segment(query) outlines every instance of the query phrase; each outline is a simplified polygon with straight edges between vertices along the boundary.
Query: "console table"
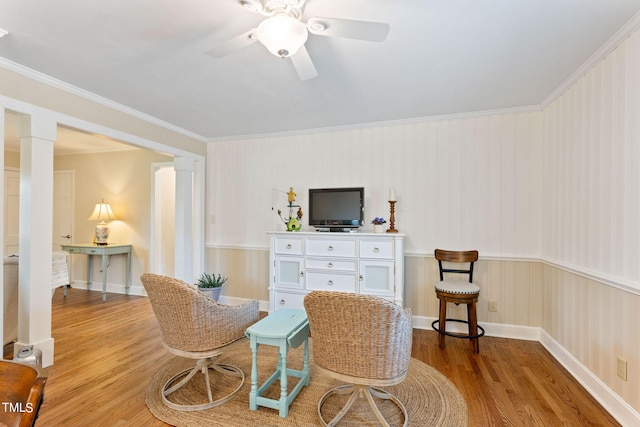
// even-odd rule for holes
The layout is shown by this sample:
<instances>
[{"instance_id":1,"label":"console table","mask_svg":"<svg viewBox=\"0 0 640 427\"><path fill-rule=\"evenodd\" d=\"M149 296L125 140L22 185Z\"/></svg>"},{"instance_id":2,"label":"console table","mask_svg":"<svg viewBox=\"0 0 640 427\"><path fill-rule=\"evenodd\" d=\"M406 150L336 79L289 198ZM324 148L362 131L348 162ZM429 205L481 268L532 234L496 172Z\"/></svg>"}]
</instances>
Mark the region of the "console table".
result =
<instances>
[{"instance_id":1,"label":"console table","mask_svg":"<svg viewBox=\"0 0 640 427\"><path fill-rule=\"evenodd\" d=\"M75 244L61 245L62 250L72 254L82 254L87 255L87 288L91 289L92 271L92 256L99 255L102 257L102 299L106 302L107 273L108 259L109 255L121 254L126 255L126 279L125 292L128 294L131 282L131 258L132 246L124 244L116 244L100 245L89 243L87 244Z\"/></svg>"}]
</instances>

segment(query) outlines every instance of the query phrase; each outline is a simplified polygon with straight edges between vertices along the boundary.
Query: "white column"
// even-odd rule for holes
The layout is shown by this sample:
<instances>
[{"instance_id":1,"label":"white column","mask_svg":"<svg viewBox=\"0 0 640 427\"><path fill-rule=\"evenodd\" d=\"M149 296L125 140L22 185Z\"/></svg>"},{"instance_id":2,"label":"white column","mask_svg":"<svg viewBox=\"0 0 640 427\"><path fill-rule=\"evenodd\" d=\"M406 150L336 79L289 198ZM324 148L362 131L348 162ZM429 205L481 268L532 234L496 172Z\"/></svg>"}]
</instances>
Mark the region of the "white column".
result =
<instances>
[{"instance_id":1,"label":"white column","mask_svg":"<svg viewBox=\"0 0 640 427\"><path fill-rule=\"evenodd\" d=\"M194 160L177 156L174 160L175 177L176 181L175 189L176 193L175 202L175 260L174 273L176 278L183 280L189 283L193 283L195 278L193 274L192 264L193 244L193 188Z\"/></svg>"},{"instance_id":2,"label":"white column","mask_svg":"<svg viewBox=\"0 0 640 427\"><path fill-rule=\"evenodd\" d=\"M51 335L52 224L53 200L53 148L57 133L56 121L44 114L30 116L20 116L18 133L20 137L20 169L19 282L19 306L18 341L15 347L15 354L25 345L32 345L42 351L42 363L45 367L53 364L54 348L54 341Z\"/></svg>"},{"instance_id":3,"label":"white column","mask_svg":"<svg viewBox=\"0 0 640 427\"><path fill-rule=\"evenodd\" d=\"M195 167L193 181L193 213L193 236L192 240L193 248L193 256L191 266L191 270L194 277L199 277L205 270L205 186L205 159L195 160Z\"/></svg>"},{"instance_id":4,"label":"white column","mask_svg":"<svg viewBox=\"0 0 640 427\"><path fill-rule=\"evenodd\" d=\"M0 106L0 164L4 165L4 151L5 119L5 111L4 107ZM0 286L0 338L2 343L4 343L4 299L4 290L3 286ZM1 188L3 197L0 198L0 224L4 224L4 166L3 168L3 173L0 177L0 190ZM4 253L4 232L0 234L0 247ZM4 277L3 267L3 263L0 263L0 277Z\"/></svg>"}]
</instances>

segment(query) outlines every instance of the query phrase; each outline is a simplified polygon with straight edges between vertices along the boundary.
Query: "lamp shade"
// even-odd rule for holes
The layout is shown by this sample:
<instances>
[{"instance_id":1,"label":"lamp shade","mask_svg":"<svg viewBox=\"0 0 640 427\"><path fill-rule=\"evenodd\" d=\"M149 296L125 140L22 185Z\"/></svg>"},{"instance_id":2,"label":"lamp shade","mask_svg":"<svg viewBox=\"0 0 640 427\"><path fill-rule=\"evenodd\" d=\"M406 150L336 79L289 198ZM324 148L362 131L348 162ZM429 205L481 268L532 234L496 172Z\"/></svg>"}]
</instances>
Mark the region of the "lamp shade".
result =
<instances>
[{"instance_id":1,"label":"lamp shade","mask_svg":"<svg viewBox=\"0 0 640 427\"><path fill-rule=\"evenodd\" d=\"M110 205L102 200L100 203L95 205L95 209L91 215L88 219L91 220L103 222L115 220L117 219Z\"/></svg>"},{"instance_id":2,"label":"lamp shade","mask_svg":"<svg viewBox=\"0 0 640 427\"><path fill-rule=\"evenodd\" d=\"M298 20L285 13L278 13L260 23L257 29L257 36L259 41L273 54L280 57L287 57L295 54L299 49L307 40L308 34L306 26Z\"/></svg>"}]
</instances>

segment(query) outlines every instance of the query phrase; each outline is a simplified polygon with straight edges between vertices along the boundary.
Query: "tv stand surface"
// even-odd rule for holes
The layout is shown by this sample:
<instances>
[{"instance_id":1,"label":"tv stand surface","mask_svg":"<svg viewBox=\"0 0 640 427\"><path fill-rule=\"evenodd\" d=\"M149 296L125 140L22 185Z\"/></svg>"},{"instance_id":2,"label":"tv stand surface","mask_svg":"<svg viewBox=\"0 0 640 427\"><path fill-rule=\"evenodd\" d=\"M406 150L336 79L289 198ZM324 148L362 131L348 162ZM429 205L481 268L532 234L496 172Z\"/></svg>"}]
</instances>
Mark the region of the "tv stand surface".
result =
<instances>
[{"instance_id":1,"label":"tv stand surface","mask_svg":"<svg viewBox=\"0 0 640 427\"><path fill-rule=\"evenodd\" d=\"M314 230L317 232L322 232L343 233L354 233L358 232L358 228L349 228L329 227L321 227Z\"/></svg>"}]
</instances>

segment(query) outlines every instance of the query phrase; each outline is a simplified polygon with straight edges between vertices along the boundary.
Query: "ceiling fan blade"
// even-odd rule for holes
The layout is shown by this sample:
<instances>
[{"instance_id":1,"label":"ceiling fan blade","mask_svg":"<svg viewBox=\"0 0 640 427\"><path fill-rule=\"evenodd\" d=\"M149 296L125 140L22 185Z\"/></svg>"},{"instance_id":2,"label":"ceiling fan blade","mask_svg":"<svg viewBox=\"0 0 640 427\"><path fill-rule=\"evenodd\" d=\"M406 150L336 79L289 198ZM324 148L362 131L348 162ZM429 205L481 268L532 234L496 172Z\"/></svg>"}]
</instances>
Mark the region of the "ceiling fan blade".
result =
<instances>
[{"instance_id":1,"label":"ceiling fan blade","mask_svg":"<svg viewBox=\"0 0 640 427\"><path fill-rule=\"evenodd\" d=\"M364 21L329 18L319 17L309 18L307 25L309 32L318 35L331 36L355 39L377 42L381 42L385 40L389 32L390 28L389 24L383 23Z\"/></svg>"},{"instance_id":2,"label":"ceiling fan blade","mask_svg":"<svg viewBox=\"0 0 640 427\"><path fill-rule=\"evenodd\" d=\"M294 55L290 57L300 79L303 80L307 80L315 78L318 74L309 54L304 45L299 48L299 49Z\"/></svg>"},{"instance_id":3,"label":"ceiling fan blade","mask_svg":"<svg viewBox=\"0 0 640 427\"><path fill-rule=\"evenodd\" d=\"M220 58L225 56L233 51L238 50L251 44L258 40L256 34L256 29L252 29L216 46L205 52L215 57Z\"/></svg>"}]
</instances>

